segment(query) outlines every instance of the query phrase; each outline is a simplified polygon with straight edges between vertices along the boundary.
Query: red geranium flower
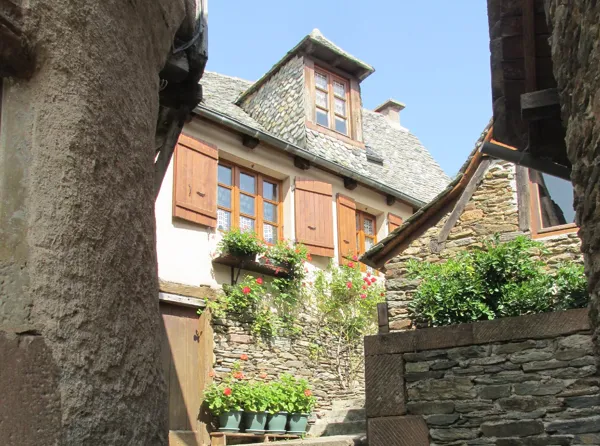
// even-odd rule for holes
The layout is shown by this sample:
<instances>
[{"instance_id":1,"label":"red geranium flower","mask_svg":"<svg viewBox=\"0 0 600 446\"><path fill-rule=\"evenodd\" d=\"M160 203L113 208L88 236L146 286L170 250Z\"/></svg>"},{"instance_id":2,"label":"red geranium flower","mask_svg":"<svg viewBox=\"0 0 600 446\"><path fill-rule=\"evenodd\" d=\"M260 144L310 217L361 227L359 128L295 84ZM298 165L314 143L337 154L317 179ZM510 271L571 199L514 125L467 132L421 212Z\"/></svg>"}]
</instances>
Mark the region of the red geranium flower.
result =
<instances>
[{"instance_id":1,"label":"red geranium flower","mask_svg":"<svg viewBox=\"0 0 600 446\"><path fill-rule=\"evenodd\" d=\"M264 284L263 283L263 279L260 277L256 279L256 283L260 285Z\"/></svg>"},{"instance_id":2,"label":"red geranium flower","mask_svg":"<svg viewBox=\"0 0 600 446\"><path fill-rule=\"evenodd\" d=\"M367 295L366 297L366 294L362 294L360 295L361 299L366 299Z\"/></svg>"},{"instance_id":3,"label":"red geranium flower","mask_svg":"<svg viewBox=\"0 0 600 446\"><path fill-rule=\"evenodd\" d=\"M386 296L385 295L385 293L383 292L379 295L382 297Z\"/></svg>"},{"instance_id":4,"label":"red geranium flower","mask_svg":"<svg viewBox=\"0 0 600 446\"><path fill-rule=\"evenodd\" d=\"M352 288L352 281L351 283L350 281L346 283L347 288L350 289Z\"/></svg>"},{"instance_id":5,"label":"red geranium flower","mask_svg":"<svg viewBox=\"0 0 600 446\"><path fill-rule=\"evenodd\" d=\"M362 287L363 290L366 290L367 288L366 284L365 286L364 284Z\"/></svg>"},{"instance_id":6,"label":"red geranium flower","mask_svg":"<svg viewBox=\"0 0 600 446\"><path fill-rule=\"evenodd\" d=\"M366 276L369 277L371 276L371 273L369 272L367 272Z\"/></svg>"},{"instance_id":7,"label":"red geranium flower","mask_svg":"<svg viewBox=\"0 0 600 446\"><path fill-rule=\"evenodd\" d=\"M229 396L233 393L232 392L231 388L227 387L228 388L225 388L223 392L225 396Z\"/></svg>"},{"instance_id":8,"label":"red geranium flower","mask_svg":"<svg viewBox=\"0 0 600 446\"><path fill-rule=\"evenodd\" d=\"M375 283L377 281L376 277L372 277L371 279L371 283Z\"/></svg>"},{"instance_id":9,"label":"red geranium flower","mask_svg":"<svg viewBox=\"0 0 600 446\"><path fill-rule=\"evenodd\" d=\"M310 253L308 253L306 258L308 261L312 261L312 257Z\"/></svg>"},{"instance_id":10,"label":"red geranium flower","mask_svg":"<svg viewBox=\"0 0 600 446\"><path fill-rule=\"evenodd\" d=\"M348 262L348 267L353 268L354 268L354 263L352 262Z\"/></svg>"},{"instance_id":11,"label":"red geranium flower","mask_svg":"<svg viewBox=\"0 0 600 446\"><path fill-rule=\"evenodd\" d=\"M364 281L368 283L366 284L370 283L370 279L368 277L364 277L363 280Z\"/></svg>"},{"instance_id":12,"label":"red geranium flower","mask_svg":"<svg viewBox=\"0 0 600 446\"><path fill-rule=\"evenodd\" d=\"M216 376L216 374L214 370L211 370L208 374L209 378L210 376L211 378Z\"/></svg>"},{"instance_id":13,"label":"red geranium flower","mask_svg":"<svg viewBox=\"0 0 600 446\"><path fill-rule=\"evenodd\" d=\"M240 357L240 359L245 361L249 359L248 355L246 354L241 354Z\"/></svg>"},{"instance_id":14,"label":"red geranium flower","mask_svg":"<svg viewBox=\"0 0 600 446\"><path fill-rule=\"evenodd\" d=\"M265 264L269 265L271 263L270 259L266 258L268 259L265 259Z\"/></svg>"},{"instance_id":15,"label":"red geranium flower","mask_svg":"<svg viewBox=\"0 0 600 446\"><path fill-rule=\"evenodd\" d=\"M297 247L295 250L295 253L300 253L300 251Z\"/></svg>"},{"instance_id":16,"label":"red geranium flower","mask_svg":"<svg viewBox=\"0 0 600 446\"><path fill-rule=\"evenodd\" d=\"M244 378L244 374L241 372L235 372L233 375L234 378L237 379L242 379Z\"/></svg>"},{"instance_id":17,"label":"red geranium flower","mask_svg":"<svg viewBox=\"0 0 600 446\"><path fill-rule=\"evenodd\" d=\"M355 255L351 258L355 261L358 261L358 256Z\"/></svg>"},{"instance_id":18,"label":"red geranium flower","mask_svg":"<svg viewBox=\"0 0 600 446\"><path fill-rule=\"evenodd\" d=\"M246 295L250 293L251 291L251 289L247 286L245 286L242 290L243 294L247 294Z\"/></svg>"},{"instance_id":19,"label":"red geranium flower","mask_svg":"<svg viewBox=\"0 0 600 446\"><path fill-rule=\"evenodd\" d=\"M309 397L313 394L312 393L310 389L306 389L304 392L305 396Z\"/></svg>"}]
</instances>

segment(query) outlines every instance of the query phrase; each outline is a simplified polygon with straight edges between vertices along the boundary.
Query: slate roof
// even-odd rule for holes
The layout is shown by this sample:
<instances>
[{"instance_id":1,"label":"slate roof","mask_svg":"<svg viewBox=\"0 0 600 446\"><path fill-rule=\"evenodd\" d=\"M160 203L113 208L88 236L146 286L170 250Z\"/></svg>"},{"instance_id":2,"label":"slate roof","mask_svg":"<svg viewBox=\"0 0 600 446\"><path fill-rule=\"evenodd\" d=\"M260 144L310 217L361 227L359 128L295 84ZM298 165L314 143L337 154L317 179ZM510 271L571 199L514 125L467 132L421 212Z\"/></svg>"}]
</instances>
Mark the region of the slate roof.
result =
<instances>
[{"instance_id":1,"label":"slate roof","mask_svg":"<svg viewBox=\"0 0 600 446\"><path fill-rule=\"evenodd\" d=\"M393 189L424 203L428 202L446 187L450 179L420 142L418 138L405 129L392 126L385 116L363 108L363 136L367 150L349 146L337 139L307 128L307 141L305 149L362 175L378 181ZM217 112L255 129L264 131L263 127L240 107L235 104L238 97L251 86L253 82L208 71L202 76L203 96L202 106ZM372 158L383 158L383 164Z\"/></svg>"}]
</instances>

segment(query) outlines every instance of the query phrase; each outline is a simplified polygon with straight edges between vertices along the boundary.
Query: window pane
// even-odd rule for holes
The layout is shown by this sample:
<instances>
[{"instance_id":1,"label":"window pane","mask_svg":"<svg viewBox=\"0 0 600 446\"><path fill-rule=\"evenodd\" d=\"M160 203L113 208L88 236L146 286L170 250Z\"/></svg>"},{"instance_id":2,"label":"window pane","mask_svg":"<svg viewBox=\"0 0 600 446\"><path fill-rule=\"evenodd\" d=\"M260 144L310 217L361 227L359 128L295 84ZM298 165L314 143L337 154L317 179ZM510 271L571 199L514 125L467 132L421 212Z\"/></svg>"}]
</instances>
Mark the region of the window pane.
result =
<instances>
[{"instance_id":1,"label":"window pane","mask_svg":"<svg viewBox=\"0 0 600 446\"><path fill-rule=\"evenodd\" d=\"M254 220L243 216L240 216L240 229L243 231L254 231L255 224Z\"/></svg>"},{"instance_id":2,"label":"window pane","mask_svg":"<svg viewBox=\"0 0 600 446\"><path fill-rule=\"evenodd\" d=\"M277 185L275 184L270 183L266 181L263 181L263 197L269 200L278 201L279 198L278 195Z\"/></svg>"},{"instance_id":3,"label":"window pane","mask_svg":"<svg viewBox=\"0 0 600 446\"><path fill-rule=\"evenodd\" d=\"M274 205L270 203L264 202L264 210L263 208L264 216L264 220L265 220L277 223L277 207Z\"/></svg>"},{"instance_id":4,"label":"window pane","mask_svg":"<svg viewBox=\"0 0 600 446\"><path fill-rule=\"evenodd\" d=\"M336 96L345 97L345 91L346 89L344 84L336 81L333 82L334 89L334 93Z\"/></svg>"},{"instance_id":5,"label":"window pane","mask_svg":"<svg viewBox=\"0 0 600 446\"><path fill-rule=\"evenodd\" d=\"M561 225L574 222L575 212L573 208L573 187L571 182L549 175L538 173L539 179L539 195L540 207L542 218L542 225L544 228Z\"/></svg>"},{"instance_id":6,"label":"window pane","mask_svg":"<svg viewBox=\"0 0 600 446\"><path fill-rule=\"evenodd\" d=\"M346 134L347 134L347 129L346 120L341 118L336 117L335 122L335 130L341 133Z\"/></svg>"},{"instance_id":7,"label":"window pane","mask_svg":"<svg viewBox=\"0 0 600 446\"><path fill-rule=\"evenodd\" d=\"M218 181L219 183L231 186L232 184L232 172L231 168L225 166L219 165L218 168Z\"/></svg>"},{"instance_id":8,"label":"window pane","mask_svg":"<svg viewBox=\"0 0 600 446\"><path fill-rule=\"evenodd\" d=\"M316 93L316 105L323 108L328 109L328 94L324 92L317 90Z\"/></svg>"},{"instance_id":9,"label":"window pane","mask_svg":"<svg viewBox=\"0 0 600 446\"><path fill-rule=\"evenodd\" d=\"M328 113L323 111L319 109L317 109L316 114L316 119L317 123L323 126L327 127L329 126L329 122Z\"/></svg>"},{"instance_id":10,"label":"window pane","mask_svg":"<svg viewBox=\"0 0 600 446\"><path fill-rule=\"evenodd\" d=\"M344 116L346 116L346 103L345 101L338 98L335 98L335 113Z\"/></svg>"},{"instance_id":11,"label":"window pane","mask_svg":"<svg viewBox=\"0 0 600 446\"><path fill-rule=\"evenodd\" d=\"M318 72L315 72L315 82L316 86L321 88L327 90L328 86L327 85L327 76Z\"/></svg>"},{"instance_id":12,"label":"window pane","mask_svg":"<svg viewBox=\"0 0 600 446\"><path fill-rule=\"evenodd\" d=\"M232 209L231 208L231 190L221 186L219 186L218 189L218 205L221 206Z\"/></svg>"},{"instance_id":13,"label":"window pane","mask_svg":"<svg viewBox=\"0 0 600 446\"><path fill-rule=\"evenodd\" d=\"M240 212L246 214L253 216L255 216L255 199L246 195L242 194L240 194Z\"/></svg>"},{"instance_id":14,"label":"window pane","mask_svg":"<svg viewBox=\"0 0 600 446\"><path fill-rule=\"evenodd\" d=\"M365 218L364 221L364 229L365 235L374 235L374 224L373 220Z\"/></svg>"},{"instance_id":15,"label":"window pane","mask_svg":"<svg viewBox=\"0 0 600 446\"><path fill-rule=\"evenodd\" d=\"M263 227L263 237L265 242L274 244L277 240L277 228L274 226L268 224L264 224Z\"/></svg>"},{"instance_id":16,"label":"window pane","mask_svg":"<svg viewBox=\"0 0 600 446\"><path fill-rule=\"evenodd\" d=\"M360 217L358 211L355 215L356 229L358 232L361 229L360 224Z\"/></svg>"},{"instance_id":17,"label":"window pane","mask_svg":"<svg viewBox=\"0 0 600 446\"><path fill-rule=\"evenodd\" d=\"M366 237L365 238L365 251L369 250L374 244L374 243L373 239Z\"/></svg>"},{"instance_id":18,"label":"window pane","mask_svg":"<svg viewBox=\"0 0 600 446\"><path fill-rule=\"evenodd\" d=\"M255 177L244 173L240 173L240 190L254 194L255 194Z\"/></svg>"},{"instance_id":19,"label":"window pane","mask_svg":"<svg viewBox=\"0 0 600 446\"><path fill-rule=\"evenodd\" d=\"M230 229L231 225L231 213L220 209L218 209L217 212L217 225L218 229L225 230L225 231Z\"/></svg>"}]
</instances>

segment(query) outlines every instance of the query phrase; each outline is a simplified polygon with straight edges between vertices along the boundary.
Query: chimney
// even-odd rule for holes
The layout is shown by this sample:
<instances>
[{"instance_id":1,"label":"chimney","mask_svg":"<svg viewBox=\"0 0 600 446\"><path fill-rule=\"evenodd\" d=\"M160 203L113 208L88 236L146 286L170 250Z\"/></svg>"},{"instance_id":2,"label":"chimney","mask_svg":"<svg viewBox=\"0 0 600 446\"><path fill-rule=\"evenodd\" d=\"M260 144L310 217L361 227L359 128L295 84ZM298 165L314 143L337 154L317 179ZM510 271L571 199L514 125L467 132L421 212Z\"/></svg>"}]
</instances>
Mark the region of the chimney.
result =
<instances>
[{"instance_id":1,"label":"chimney","mask_svg":"<svg viewBox=\"0 0 600 446\"><path fill-rule=\"evenodd\" d=\"M390 99L385 102L376 108L374 111L383 115L387 118L390 124L394 127L401 129L403 129L400 123L400 112L405 108L405 104L402 103L393 99Z\"/></svg>"}]
</instances>

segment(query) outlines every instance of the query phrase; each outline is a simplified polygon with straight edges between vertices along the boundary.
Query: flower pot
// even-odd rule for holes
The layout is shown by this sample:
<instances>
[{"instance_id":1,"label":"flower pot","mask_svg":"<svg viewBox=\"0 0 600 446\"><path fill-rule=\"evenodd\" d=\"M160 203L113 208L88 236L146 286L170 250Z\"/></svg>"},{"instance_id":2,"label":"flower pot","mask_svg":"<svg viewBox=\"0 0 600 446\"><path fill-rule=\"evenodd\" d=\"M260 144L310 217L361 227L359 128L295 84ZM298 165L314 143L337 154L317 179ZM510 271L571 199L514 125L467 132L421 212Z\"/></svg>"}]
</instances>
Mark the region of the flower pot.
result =
<instances>
[{"instance_id":1,"label":"flower pot","mask_svg":"<svg viewBox=\"0 0 600 446\"><path fill-rule=\"evenodd\" d=\"M242 411L232 411L230 412L226 412L220 415L219 416L219 431L224 432L239 432L239 426L241 421L242 415Z\"/></svg>"},{"instance_id":2,"label":"flower pot","mask_svg":"<svg viewBox=\"0 0 600 446\"><path fill-rule=\"evenodd\" d=\"M261 434L265 432L265 427L267 419L267 412L244 412L244 417L243 415L245 431L249 433L257 433Z\"/></svg>"},{"instance_id":3,"label":"flower pot","mask_svg":"<svg viewBox=\"0 0 600 446\"><path fill-rule=\"evenodd\" d=\"M230 254L230 255L237 258L240 262L254 262L256 259L256 254L252 254L242 253L234 251L232 251L228 253Z\"/></svg>"},{"instance_id":4,"label":"flower pot","mask_svg":"<svg viewBox=\"0 0 600 446\"><path fill-rule=\"evenodd\" d=\"M294 413L289 417L288 428L288 433L292 434L301 435L305 434L307 429L308 419L309 414Z\"/></svg>"},{"instance_id":5,"label":"flower pot","mask_svg":"<svg viewBox=\"0 0 600 446\"><path fill-rule=\"evenodd\" d=\"M286 431L287 418L288 414L287 412L281 412L277 413L268 415L267 426L267 432L274 434L284 434Z\"/></svg>"}]
</instances>

